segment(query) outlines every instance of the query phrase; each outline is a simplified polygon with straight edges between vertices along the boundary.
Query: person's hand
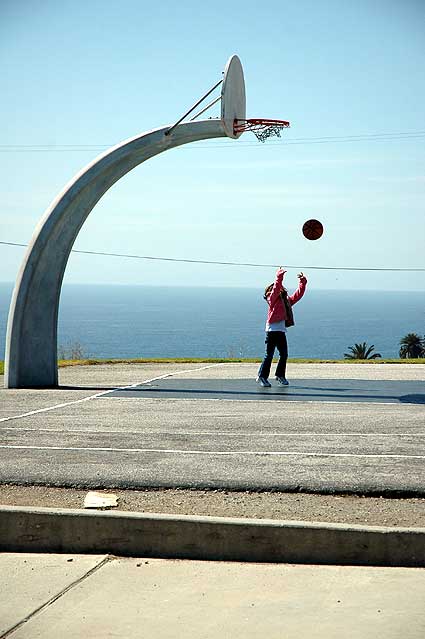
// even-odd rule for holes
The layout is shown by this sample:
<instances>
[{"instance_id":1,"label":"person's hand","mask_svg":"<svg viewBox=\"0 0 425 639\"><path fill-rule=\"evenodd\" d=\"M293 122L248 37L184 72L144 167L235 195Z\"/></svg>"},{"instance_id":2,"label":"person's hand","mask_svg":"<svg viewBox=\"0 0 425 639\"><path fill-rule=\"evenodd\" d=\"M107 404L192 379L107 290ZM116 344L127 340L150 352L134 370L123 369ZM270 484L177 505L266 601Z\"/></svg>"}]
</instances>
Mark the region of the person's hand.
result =
<instances>
[{"instance_id":1,"label":"person's hand","mask_svg":"<svg viewBox=\"0 0 425 639\"><path fill-rule=\"evenodd\" d=\"M306 282L307 280L303 272L301 272L296 276L298 277L300 281L304 281Z\"/></svg>"},{"instance_id":2,"label":"person's hand","mask_svg":"<svg viewBox=\"0 0 425 639\"><path fill-rule=\"evenodd\" d=\"M280 275L284 275L287 271L281 266L280 266L277 273Z\"/></svg>"}]
</instances>

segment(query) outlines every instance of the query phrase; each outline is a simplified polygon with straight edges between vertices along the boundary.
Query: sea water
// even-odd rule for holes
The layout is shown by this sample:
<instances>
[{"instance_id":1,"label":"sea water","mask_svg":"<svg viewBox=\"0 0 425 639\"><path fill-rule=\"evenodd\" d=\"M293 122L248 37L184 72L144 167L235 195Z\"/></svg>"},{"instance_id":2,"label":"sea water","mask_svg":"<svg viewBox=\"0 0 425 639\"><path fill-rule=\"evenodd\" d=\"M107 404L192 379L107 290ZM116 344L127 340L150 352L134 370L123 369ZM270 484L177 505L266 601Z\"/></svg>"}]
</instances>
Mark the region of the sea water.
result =
<instances>
[{"instance_id":1,"label":"sea water","mask_svg":"<svg viewBox=\"0 0 425 639\"><path fill-rule=\"evenodd\" d=\"M59 317L58 345L69 352L78 346L85 357L101 358L204 357L214 358L233 357L262 357L264 348L264 328L267 309L262 290L245 288L152 287L145 286L78 285L65 284L62 289ZM315 290L311 288L294 308L295 326L288 329L289 357L341 359L353 343L365 342L386 358L398 357L400 338L411 332L423 335L425 331L425 292ZM4 353L7 317L13 284L0 284L0 359L4 359Z\"/></svg>"}]
</instances>

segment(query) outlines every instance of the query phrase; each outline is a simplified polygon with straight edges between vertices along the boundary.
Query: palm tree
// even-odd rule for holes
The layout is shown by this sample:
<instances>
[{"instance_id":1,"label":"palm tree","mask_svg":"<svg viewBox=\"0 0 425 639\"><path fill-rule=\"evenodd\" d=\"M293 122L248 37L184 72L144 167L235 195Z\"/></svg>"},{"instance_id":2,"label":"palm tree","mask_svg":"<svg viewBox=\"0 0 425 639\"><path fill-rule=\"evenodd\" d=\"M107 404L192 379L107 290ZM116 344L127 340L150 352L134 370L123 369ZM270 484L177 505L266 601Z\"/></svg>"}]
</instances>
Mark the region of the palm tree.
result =
<instances>
[{"instance_id":1,"label":"palm tree","mask_svg":"<svg viewBox=\"0 0 425 639\"><path fill-rule=\"evenodd\" d=\"M381 358L381 354L377 353L371 354L375 347L374 345L368 346L366 342L356 344L347 348L352 352L350 353L344 353L344 358L347 359L363 359L361 360Z\"/></svg>"},{"instance_id":2,"label":"palm tree","mask_svg":"<svg viewBox=\"0 0 425 639\"><path fill-rule=\"evenodd\" d=\"M420 336L415 333L409 333L403 337L400 341L400 347L399 354L400 358L417 358L425 356L425 338L421 338Z\"/></svg>"}]
</instances>

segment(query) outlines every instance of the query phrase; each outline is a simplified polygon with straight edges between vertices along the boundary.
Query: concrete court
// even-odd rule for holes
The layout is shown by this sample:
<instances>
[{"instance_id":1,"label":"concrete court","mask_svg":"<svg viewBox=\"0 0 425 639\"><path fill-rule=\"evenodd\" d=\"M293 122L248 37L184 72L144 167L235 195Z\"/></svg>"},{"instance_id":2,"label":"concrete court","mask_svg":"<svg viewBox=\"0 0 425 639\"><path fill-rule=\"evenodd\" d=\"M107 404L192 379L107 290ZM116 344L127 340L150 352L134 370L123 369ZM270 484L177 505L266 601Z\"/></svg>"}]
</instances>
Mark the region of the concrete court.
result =
<instances>
[{"instance_id":1,"label":"concrete court","mask_svg":"<svg viewBox=\"0 0 425 639\"><path fill-rule=\"evenodd\" d=\"M293 364L288 367L289 389L272 388L273 400L268 389L262 389L255 384L257 364L149 364L145 365L108 365L60 369L60 389L46 390L0 390L0 482L35 483L89 487L182 487L339 492L425 494L425 408L423 402L425 383L425 365L345 364ZM210 389L215 386L222 393L189 392ZM299 395L296 401L287 400L295 392ZM171 386L177 393L164 392Z\"/></svg>"},{"instance_id":2,"label":"concrete court","mask_svg":"<svg viewBox=\"0 0 425 639\"><path fill-rule=\"evenodd\" d=\"M59 637L103 639L109 636L118 636L130 639L142 636L159 638L188 637L208 639L242 637L248 639L266 635L272 639L307 637L312 639L349 637L353 639L421 639L425 634L425 569L273 564L251 564L199 561L178 561L138 558L119 558L97 555L45 555L3 553L0 557L3 591L0 601L0 638L14 628L8 636L18 639L55 638Z\"/></svg>"}]
</instances>

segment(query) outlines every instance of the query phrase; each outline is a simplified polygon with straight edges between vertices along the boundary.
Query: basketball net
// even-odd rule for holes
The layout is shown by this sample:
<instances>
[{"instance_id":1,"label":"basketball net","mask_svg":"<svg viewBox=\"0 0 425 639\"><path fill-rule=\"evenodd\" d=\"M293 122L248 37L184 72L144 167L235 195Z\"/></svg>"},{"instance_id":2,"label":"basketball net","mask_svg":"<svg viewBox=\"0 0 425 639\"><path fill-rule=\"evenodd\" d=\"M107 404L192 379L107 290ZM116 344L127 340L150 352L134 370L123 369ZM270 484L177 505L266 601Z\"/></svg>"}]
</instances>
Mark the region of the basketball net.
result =
<instances>
[{"instance_id":1,"label":"basketball net","mask_svg":"<svg viewBox=\"0 0 425 639\"><path fill-rule=\"evenodd\" d=\"M287 121L267 119L260 119L248 119L244 120L238 119L234 121L234 130L235 134L247 131L252 131L260 142L265 142L270 137L276 136L277 137L281 137L281 133L284 128L288 128L291 124Z\"/></svg>"}]
</instances>

